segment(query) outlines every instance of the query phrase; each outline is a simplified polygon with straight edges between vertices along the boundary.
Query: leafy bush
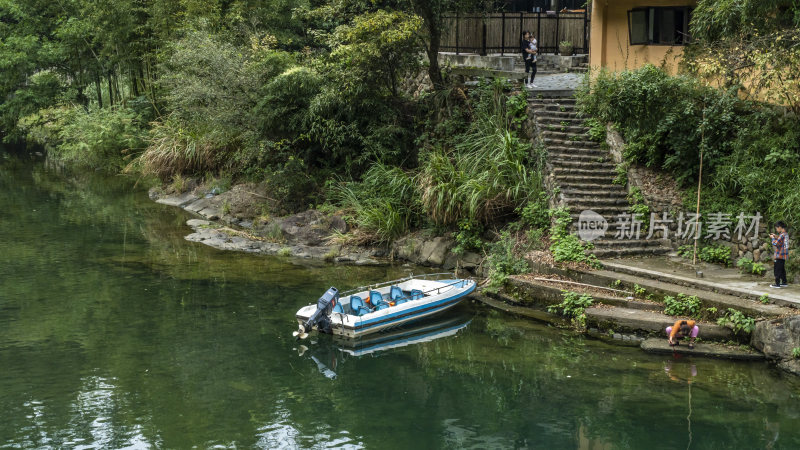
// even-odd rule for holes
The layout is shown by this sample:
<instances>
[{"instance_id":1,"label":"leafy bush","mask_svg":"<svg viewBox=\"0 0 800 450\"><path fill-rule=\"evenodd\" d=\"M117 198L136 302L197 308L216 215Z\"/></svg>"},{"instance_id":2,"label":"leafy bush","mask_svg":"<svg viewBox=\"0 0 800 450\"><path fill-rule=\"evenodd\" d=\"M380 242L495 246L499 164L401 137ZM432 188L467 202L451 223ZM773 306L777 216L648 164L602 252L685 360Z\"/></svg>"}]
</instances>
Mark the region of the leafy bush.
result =
<instances>
[{"instance_id":1,"label":"leafy bush","mask_svg":"<svg viewBox=\"0 0 800 450\"><path fill-rule=\"evenodd\" d=\"M459 229L454 236L456 245L452 250L453 253L458 254L462 254L467 251L479 251L484 247L484 242L481 237L484 228L481 225L467 219L462 219L458 225Z\"/></svg>"},{"instance_id":2,"label":"leafy bush","mask_svg":"<svg viewBox=\"0 0 800 450\"><path fill-rule=\"evenodd\" d=\"M585 126L589 127L588 135L590 140L602 143L606 141L606 137L607 133L605 125L598 120L594 118L590 118L585 121Z\"/></svg>"},{"instance_id":3,"label":"leafy bush","mask_svg":"<svg viewBox=\"0 0 800 450\"><path fill-rule=\"evenodd\" d=\"M505 283L509 275L525 273L530 269L528 262L522 257L518 255L515 248L516 242L507 230L500 233L500 239L490 245L489 255L487 260L489 268L489 282L487 286L490 289L496 289Z\"/></svg>"},{"instance_id":4,"label":"leafy bush","mask_svg":"<svg viewBox=\"0 0 800 450\"><path fill-rule=\"evenodd\" d=\"M141 151L145 145L146 133L133 110L121 107L85 110L83 107L73 106L48 109L23 119L19 125L27 134L29 139L46 146L49 150L49 156L58 160L75 166L112 171L119 171L129 157Z\"/></svg>"},{"instance_id":5,"label":"leafy bush","mask_svg":"<svg viewBox=\"0 0 800 450\"><path fill-rule=\"evenodd\" d=\"M747 316L741 312L733 308L728 308L724 315L717 320L717 324L721 326L728 326L737 334L741 332L749 335L754 330L755 324L755 319Z\"/></svg>"},{"instance_id":6,"label":"leafy bush","mask_svg":"<svg viewBox=\"0 0 800 450\"><path fill-rule=\"evenodd\" d=\"M555 262L567 262L571 261L585 263L594 268L600 268L601 264L593 254L585 253L593 247L591 243L583 243L576 235L568 233L568 228L571 223L571 217L568 209L561 207L551 211L552 223L550 234L551 245L549 250L552 252Z\"/></svg>"},{"instance_id":7,"label":"leafy bush","mask_svg":"<svg viewBox=\"0 0 800 450\"><path fill-rule=\"evenodd\" d=\"M749 258L744 258L744 257L737 260L736 265L742 272L748 274L752 274L760 276L764 274L766 270L766 268L763 264L756 262Z\"/></svg>"},{"instance_id":8,"label":"leafy bush","mask_svg":"<svg viewBox=\"0 0 800 450\"><path fill-rule=\"evenodd\" d=\"M630 205L629 210L631 213L635 215L634 217L642 222L641 228L641 232L645 232L649 229L650 221L650 207L645 202L644 196L638 187L633 187L628 194L627 199Z\"/></svg>"},{"instance_id":9,"label":"leafy bush","mask_svg":"<svg viewBox=\"0 0 800 450\"><path fill-rule=\"evenodd\" d=\"M587 294L581 294L565 290L562 290L563 301L556 305L551 305L547 307L548 312L558 314L571 319L573 324L580 327L585 327L585 309L591 307L593 303L593 298Z\"/></svg>"},{"instance_id":10,"label":"leafy bush","mask_svg":"<svg viewBox=\"0 0 800 450\"><path fill-rule=\"evenodd\" d=\"M603 71L588 79L578 94L579 105L585 113L603 122L614 122L627 142L624 154L626 159L669 171L679 182L689 186L695 185L699 171L700 149L704 152L704 180L702 210L736 214L741 211L760 212L770 220L782 219L792 223L800 219L800 191L784 189L800 182L800 118L787 114L769 105L740 99L735 85L728 91L709 87L688 76L671 76L650 64L633 71L615 72Z\"/></svg>"},{"instance_id":11,"label":"leafy bush","mask_svg":"<svg viewBox=\"0 0 800 450\"><path fill-rule=\"evenodd\" d=\"M549 227L550 223L550 218L548 202L548 195L544 192L540 192L539 197L529 200L527 204L522 207L517 209L517 211L523 224L536 229L545 229Z\"/></svg>"},{"instance_id":12,"label":"leafy bush","mask_svg":"<svg viewBox=\"0 0 800 450\"><path fill-rule=\"evenodd\" d=\"M701 310L701 302L697 296L689 296L679 293L677 298L670 296L665 296L664 301L665 305L664 314L672 316L688 316L698 318Z\"/></svg>"},{"instance_id":13,"label":"leafy bush","mask_svg":"<svg viewBox=\"0 0 800 450\"><path fill-rule=\"evenodd\" d=\"M732 248L724 245L715 246L711 245L702 246L698 244L697 254L697 258L702 261L712 263L721 263L727 266L731 265ZM692 258L694 253L694 245L692 244L680 245L677 251L678 255L684 258Z\"/></svg>"}]
</instances>

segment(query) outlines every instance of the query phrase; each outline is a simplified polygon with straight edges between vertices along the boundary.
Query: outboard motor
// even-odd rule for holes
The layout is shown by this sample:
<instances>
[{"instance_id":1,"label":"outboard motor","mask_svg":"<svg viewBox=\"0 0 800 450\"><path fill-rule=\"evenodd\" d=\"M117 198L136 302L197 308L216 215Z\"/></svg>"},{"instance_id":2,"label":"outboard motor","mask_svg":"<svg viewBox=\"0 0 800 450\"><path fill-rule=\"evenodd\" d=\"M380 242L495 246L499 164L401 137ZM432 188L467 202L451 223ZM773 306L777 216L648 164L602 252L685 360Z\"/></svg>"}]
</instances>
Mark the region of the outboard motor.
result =
<instances>
[{"instance_id":1,"label":"outboard motor","mask_svg":"<svg viewBox=\"0 0 800 450\"><path fill-rule=\"evenodd\" d=\"M308 336L308 332L316 325L318 330L323 333L331 333L331 324L330 315L336 302L338 301L338 289L334 287L330 287L318 300L316 310L305 323L299 326L298 330L292 334L300 339L304 339Z\"/></svg>"}]
</instances>

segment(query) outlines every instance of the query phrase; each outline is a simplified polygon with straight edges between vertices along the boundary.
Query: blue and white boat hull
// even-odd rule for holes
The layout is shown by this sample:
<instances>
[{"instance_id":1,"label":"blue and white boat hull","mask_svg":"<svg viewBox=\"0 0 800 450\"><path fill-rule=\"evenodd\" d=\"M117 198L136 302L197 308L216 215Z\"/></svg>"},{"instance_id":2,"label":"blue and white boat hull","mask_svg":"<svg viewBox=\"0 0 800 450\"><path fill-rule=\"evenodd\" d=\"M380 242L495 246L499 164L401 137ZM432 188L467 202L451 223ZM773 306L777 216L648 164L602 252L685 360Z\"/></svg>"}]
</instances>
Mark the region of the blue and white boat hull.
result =
<instances>
[{"instance_id":1,"label":"blue and white boat hull","mask_svg":"<svg viewBox=\"0 0 800 450\"><path fill-rule=\"evenodd\" d=\"M355 338L401 326L408 323L440 314L455 306L465 297L474 291L476 287L475 281L466 279L431 280L422 278L411 278L387 283L382 286L351 293L338 299L340 306L329 314L330 332L335 335L350 338ZM370 312L360 315L350 306L354 296L365 300L376 292L380 293L382 298L390 305L381 309L370 307ZM309 305L300 309L295 316L302 328L317 310L317 305ZM408 298L411 292L417 293L413 300Z\"/></svg>"}]
</instances>

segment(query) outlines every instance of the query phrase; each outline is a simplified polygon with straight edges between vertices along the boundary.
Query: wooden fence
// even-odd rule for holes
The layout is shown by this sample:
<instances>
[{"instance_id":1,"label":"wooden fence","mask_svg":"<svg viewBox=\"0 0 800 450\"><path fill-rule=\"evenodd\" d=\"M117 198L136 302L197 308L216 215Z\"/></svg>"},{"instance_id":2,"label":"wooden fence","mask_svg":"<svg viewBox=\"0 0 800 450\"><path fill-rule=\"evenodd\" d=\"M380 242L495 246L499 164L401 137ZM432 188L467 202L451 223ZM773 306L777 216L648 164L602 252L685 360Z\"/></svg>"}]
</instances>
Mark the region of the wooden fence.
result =
<instances>
[{"instance_id":1,"label":"wooden fence","mask_svg":"<svg viewBox=\"0 0 800 450\"><path fill-rule=\"evenodd\" d=\"M568 41L572 43L576 53L588 53L589 39L589 17L585 12L497 13L475 14L452 14L444 17L445 31L442 36L440 50L461 53L477 53L483 55L491 53L520 53L521 32L526 29L538 40L539 53L557 53L559 42Z\"/></svg>"}]
</instances>

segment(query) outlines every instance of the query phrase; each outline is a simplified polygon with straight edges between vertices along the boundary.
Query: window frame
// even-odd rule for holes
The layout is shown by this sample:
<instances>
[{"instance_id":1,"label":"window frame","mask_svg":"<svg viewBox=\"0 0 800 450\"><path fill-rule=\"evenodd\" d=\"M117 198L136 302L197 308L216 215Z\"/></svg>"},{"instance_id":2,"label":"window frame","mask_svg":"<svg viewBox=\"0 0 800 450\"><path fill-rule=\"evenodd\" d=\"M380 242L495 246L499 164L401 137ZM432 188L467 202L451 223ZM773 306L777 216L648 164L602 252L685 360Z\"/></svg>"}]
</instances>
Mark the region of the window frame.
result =
<instances>
[{"instance_id":1,"label":"window frame","mask_svg":"<svg viewBox=\"0 0 800 450\"><path fill-rule=\"evenodd\" d=\"M691 41L691 37L689 33L689 24L694 7L688 5L684 6L654 7L639 7L633 8L627 11L629 45L649 45L672 46L687 46ZM660 28L660 22L664 11L681 12L683 17L683 22L681 25L682 31L681 42L666 43L662 42L662 34ZM633 35L633 13L644 13L644 34L647 40L634 42ZM674 30L679 30L676 26Z\"/></svg>"}]
</instances>

